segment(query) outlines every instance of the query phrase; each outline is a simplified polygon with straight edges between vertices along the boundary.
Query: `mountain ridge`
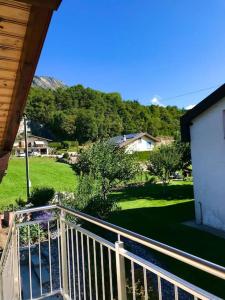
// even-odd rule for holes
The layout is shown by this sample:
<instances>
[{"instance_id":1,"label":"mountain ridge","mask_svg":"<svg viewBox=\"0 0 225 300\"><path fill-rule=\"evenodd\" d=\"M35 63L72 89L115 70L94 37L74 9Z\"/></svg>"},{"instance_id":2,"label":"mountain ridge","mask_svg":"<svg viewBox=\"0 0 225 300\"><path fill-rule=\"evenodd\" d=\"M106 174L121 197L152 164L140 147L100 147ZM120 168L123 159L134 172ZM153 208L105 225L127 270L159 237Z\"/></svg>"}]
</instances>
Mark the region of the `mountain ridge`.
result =
<instances>
[{"instance_id":1,"label":"mountain ridge","mask_svg":"<svg viewBox=\"0 0 225 300\"><path fill-rule=\"evenodd\" d=\"M35 75L32 82L32 87L38 87L46 89L56 90L58 88L62 87L66 87L66 85L61 81L50 76L39 76Z\"/></svg>"}]
</instances>

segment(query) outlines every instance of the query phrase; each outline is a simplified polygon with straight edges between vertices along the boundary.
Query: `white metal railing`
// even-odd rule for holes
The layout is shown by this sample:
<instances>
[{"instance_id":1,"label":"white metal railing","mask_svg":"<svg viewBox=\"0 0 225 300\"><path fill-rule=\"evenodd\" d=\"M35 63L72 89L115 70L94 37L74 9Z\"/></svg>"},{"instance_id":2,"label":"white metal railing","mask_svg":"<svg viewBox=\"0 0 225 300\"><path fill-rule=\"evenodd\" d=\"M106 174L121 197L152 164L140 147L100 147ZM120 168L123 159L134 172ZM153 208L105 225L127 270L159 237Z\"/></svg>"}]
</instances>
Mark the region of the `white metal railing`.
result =
<instances>
[{"instance_id":1,"label":"white metal railing","mask_svg":"<svg viewBox=\"0 0 225 300\"><path fill-rule=\"evenodd\" d=\"M172 274L144 257L142 251L134 251L133 247L146 247L157 251L224 280L225 278L225 268L133 232L77 211L57 205L47 206L48 207L33 208L15 212L13 223L10 229L7 243L0 261L0 300L25 299L44 299L50 296L61 297L65 299L94 300L101 299L105 300L148 299L185 299L221 299L204 290Z\"/></svg>"}]
</instances>

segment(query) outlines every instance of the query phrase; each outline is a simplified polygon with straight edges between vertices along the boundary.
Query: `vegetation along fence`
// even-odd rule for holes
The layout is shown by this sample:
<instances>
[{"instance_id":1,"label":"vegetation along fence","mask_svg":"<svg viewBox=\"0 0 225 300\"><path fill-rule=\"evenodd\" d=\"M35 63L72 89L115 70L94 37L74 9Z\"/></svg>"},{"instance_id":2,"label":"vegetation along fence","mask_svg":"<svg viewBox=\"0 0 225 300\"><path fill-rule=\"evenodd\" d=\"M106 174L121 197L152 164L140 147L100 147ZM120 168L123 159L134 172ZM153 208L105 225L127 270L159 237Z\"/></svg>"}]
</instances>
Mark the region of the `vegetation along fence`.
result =
<instances>
[{"instance_id":1,"label":"vegetation along fence","mask_svg":"<svg viewBox=\"0 0 225 300\"><path fill-rule=\"evenodd\" d=\"M225 268L176 249L117 226L90 216L80 212L57 205L28 209L15 212L13 224L10 229L7 244L2 255L0 265L0 300L25 299L44 299L50 296L54 299L59 299L53 297L60 297L64 299L122 300L131 299L183 299L219 299L219 298L196 286L172 274L140 254L134 248L141 247L152 249L224 280L225 276Z\"/></svg>"}]
</instances>

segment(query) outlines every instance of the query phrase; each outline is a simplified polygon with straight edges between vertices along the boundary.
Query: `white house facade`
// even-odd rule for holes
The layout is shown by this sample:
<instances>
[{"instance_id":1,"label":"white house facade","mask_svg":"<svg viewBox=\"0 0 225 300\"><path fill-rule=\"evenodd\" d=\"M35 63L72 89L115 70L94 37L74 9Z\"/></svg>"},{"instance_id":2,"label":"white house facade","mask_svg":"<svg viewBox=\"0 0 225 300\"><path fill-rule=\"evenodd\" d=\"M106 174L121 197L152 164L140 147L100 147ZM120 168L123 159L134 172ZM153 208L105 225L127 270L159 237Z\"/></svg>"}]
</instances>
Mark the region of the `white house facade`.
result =
<instances>
[{"instance_id":1,"label":"white house facade","mask_svg":"<svg viewBox=\"0 0 225 300\"><path fill-rule=\"evenodd\" d=\"M193 171L195 204L196 222L200 224L208 225L218 229L225 230L225 85L221 87L191 110L183 117L181 121L182 135L184 140L190 140L191 144L191 150Z\"/></svg>"},{"instance_id":2,"label":"white house facade","mask_svg":"<svg viewBox=\"0 0 225 300\"><path fill-rule=\"evenodd\" d=\"M129 134L121 136L113 137L110 141L120 147L124 147L125 148L127 153L141 152L148 151L152 151L158 142L159 142L158 139L152 136L147 133L136 133L134 134Z\"/></svg>"},{"instance_id":3,"label":"white house facade","mask_svg":"<svg viewBox=\"0 0 225 300\"><path fill-rule=\"evenodd\" d=\"M45 138L32 135L28 135L27 141L28 143L28 151L29 155L34 155L38 156L39 155L48 155L49 153L49 146L48 144L51 140ZM17 156L24 156L25 154L25 142L24 138L20 137L15 142L13 147L14 149L16 157Z\"/></svg>"}]
</instances>

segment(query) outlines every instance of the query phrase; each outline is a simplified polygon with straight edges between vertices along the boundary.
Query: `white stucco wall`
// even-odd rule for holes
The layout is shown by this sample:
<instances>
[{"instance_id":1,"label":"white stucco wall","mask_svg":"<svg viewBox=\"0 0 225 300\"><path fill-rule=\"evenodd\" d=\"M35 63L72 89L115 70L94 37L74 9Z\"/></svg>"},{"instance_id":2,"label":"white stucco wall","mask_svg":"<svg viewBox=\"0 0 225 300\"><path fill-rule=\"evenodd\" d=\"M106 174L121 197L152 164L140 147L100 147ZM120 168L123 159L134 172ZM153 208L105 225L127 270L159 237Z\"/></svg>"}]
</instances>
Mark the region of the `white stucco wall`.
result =
<instances>
[{"instance_id":1,"label":"white stucco wall","mask_svg":"<svg viewBox=\"0 0 225 300\"><path fill-rule=\"evenodd\" d=\"M126 152L130 153L134 152L149 151L153 150L155 143L155 142L147 137L143 137L139 139L130 144L126 147Z\"/></svg>"},{"instance_id":2,"label":"white stucco wall","mask_svg":"<svg viewBox=\"0 0 225 300\"><path fill-rule=\"evenodd\" d=\"M190 127L191 137L191 146L193 170L195 202L196 220L198 223L202 223L220 229L225 230L225 147L223 111L225 110L225 98L216 104L193 120Z\"/></svg>"}]
</instances>

